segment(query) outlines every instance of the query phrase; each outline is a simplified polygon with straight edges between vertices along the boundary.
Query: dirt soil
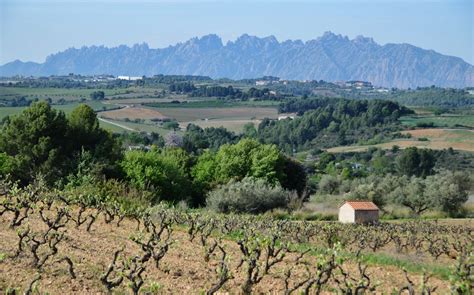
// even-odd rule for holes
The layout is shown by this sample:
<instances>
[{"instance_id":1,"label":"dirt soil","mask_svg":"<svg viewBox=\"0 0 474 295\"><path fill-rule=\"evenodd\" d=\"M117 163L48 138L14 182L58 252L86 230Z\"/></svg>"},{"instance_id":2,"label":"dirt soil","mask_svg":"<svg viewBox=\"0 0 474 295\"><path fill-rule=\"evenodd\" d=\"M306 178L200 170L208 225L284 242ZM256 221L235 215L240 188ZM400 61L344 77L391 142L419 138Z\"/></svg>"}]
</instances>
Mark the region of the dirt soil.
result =
<instances>
[{"instance_id":1,"label":"dirt soil","mask_svg":"<svg viewBox=\"0 0 474 295\"><path fill-rule=\"evenodd\" d=\"M48 263L37 286L37 291L41 293L58 294L105 294L106 290L98 279L110 263L115 251L125 246L125 253L129 257L142 252L129 237L138 232L135 221L125 220L119 228L115 223L105 224L101 215L90 232L86 232L84 225L77 229L72 223L68 223L66 234L67 239L59 244L58 256ZM190 242L187 234L181 229L175 229L172 233L173 243L162 261L158 270L152 261L148 262L144 277L145 281L143 291L150 290L150 286L154 286L154 294L201 294L207 290L216 282L219 257L213 255L208 263L203 258L203 249L197 240ZM8 288L18 288L23 293L36 274L35 268L31 267L31 256L23 252L17 259L6 257L0 263L0 295ZM283 262L273 267L269 273L254 289L255 294L283 294L284 286L284 272L291 267L294 276L290 282L292 285L303 277L303 267L294 267L295 254L289 254ZM377 293L391 293L394 288L398 289L406 283L402 270L392 266L369 266L368 271L372 280L372 285L377 285ZM234 278L227 282L221 290L221 294L241 294L240 287L243 281L243 268L236 268L241 258L237 243L226 240L225 247L229 255L230 268ZM9 228L8 213L0 218L0 255L12 255L16 250L18 238L17 231ZM66 264L54 262L64 256L68 256L74 263L76 278L72 279L68 273ZM432 277L428 284L438 286L436 294L447 294L449 283ZM43 222L38 218L29 218L29 227L36 232L44 229ZM114 293L125 294L131 293L125 280L120 287L114 289ZM356 265L350 263L344 267L352 274L357 274ZM410 278L418 284L421 278L419 274L411 274ZM316 258L312 255L308 259L312 266L316 265ZM335 289L325 289L323 294L333 294Z\"/></svg>"},{"instance_id":2,"label":"dirt soil","mask_svg":"<svg viewBox=\"0 0 474 295\"><path fill-rule=\"evenodd\" d=\"M104 118L115 119L123 119L127 118L131 120L138 119L163 119L168 118L162 114L158 111L146 108L130 106L128 106L121 109L102 112L101 111L100 116Z\"/></svg>"}]
</instances>

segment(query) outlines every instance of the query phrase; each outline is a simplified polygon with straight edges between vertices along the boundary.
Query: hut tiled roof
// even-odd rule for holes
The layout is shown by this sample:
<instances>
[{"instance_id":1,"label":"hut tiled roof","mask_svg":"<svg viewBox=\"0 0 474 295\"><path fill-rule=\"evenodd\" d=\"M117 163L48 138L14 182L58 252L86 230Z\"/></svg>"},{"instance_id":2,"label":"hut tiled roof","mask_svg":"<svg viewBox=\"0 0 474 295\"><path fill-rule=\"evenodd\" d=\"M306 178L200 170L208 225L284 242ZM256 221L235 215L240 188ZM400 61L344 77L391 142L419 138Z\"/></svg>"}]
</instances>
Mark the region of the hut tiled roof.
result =
<instances>
[{"instance_id":1,"label":"hut tiled roof","mask_svg":"<svg viewBox=\"0 0 474 295\"><path fill-rule=\"evenodd\" d=\"M354 210L359 210L368 211L375 210L379 210L379 209L373 202L369 201L355 200L350 200L352 201L348 201L344 202L341 206L345 204L349 204Z\"/></svg>"}]
</instances>

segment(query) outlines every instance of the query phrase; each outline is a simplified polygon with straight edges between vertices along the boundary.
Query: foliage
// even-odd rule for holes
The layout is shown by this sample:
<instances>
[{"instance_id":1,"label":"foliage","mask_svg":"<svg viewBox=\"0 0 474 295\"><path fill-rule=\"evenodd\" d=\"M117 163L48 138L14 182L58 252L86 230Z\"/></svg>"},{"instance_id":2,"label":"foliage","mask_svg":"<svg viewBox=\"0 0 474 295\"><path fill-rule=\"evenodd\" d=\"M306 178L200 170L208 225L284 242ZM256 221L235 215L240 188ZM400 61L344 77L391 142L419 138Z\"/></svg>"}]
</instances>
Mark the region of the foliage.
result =
<instances>
[{"instance_id":1,"label":"foliage","mask_svg":"<svg viewBox=\"0 0 474 295\"><path fill-rule=\"evenodd\" d=\"M195 178L197 182L201 183L205 188L211 188L218 184L224 184L233 179L238 181L246 177L251 177L260 178L272 184L278 183L286 189L295 190L301 195L306 187L306 174L302 166L297 162L284 156L276 146L261 144L252 139L243 139L234 145L225 144L215 154L207 152L198 157L196 164L192 169L192 174Z\"/></svg>"},{"instance_id":2,"label":"foliage","mask_svg":"<svg viewBox=\"0 0 474 295\"><path fill-rule=\"evenodd\" d=\"M43 174L48 180L52 181L63 175L63 171L67 169L68 162L67 161L67 121L64 113L54 110L45 102L39 102L24 110L20 115L9 118L3 126L0 135L0 151L5 153L13 158L13 167L12 176L16 179L20 179L22 182L27 183L32 180L35 175L39 173Z\"/></svg>"},{"instance_id":3,"label":"foliage","mask_svg":"<svg viewBox=\"0 0 474 295\"><path fill-rule=\"evenodd\" d=\"M10 174L13 168L12 158L5 153L0 153L0 176L5 176L9 174Z\"/></svg>"},{"instance_id":4,"label":"foliage","mask_svg":"<svg viewBox=\"0 0 474 295\"><path fill-rule=\"evenodd\" d=\"M184 149L191 153L201 153L204 149L209 149L213 151L217 151L222 145L236 143L239 138L233 133L222 127L216 128L215 127L205 128L204 129L194 124L189 124L183 137L183 145Z\"/></svg>"},{"instance_id":5,"label":"foliage","mask_svg":"<svg viewBox=\"0 0 474 295\"><path fill-rule=\"evenodd\" d=\"M104 91L95 91L91 93L90 96L92 100L103 100L105 98L105 94Z\"/></svg>"},{"instance_id":6,"label":"foliage","mask_svg":"<svg viewBox=\"0 0 474 295\"><path fill-rule=\"evenodd\" d=\"M419 149L415 147L410 147L403 150L397 159L397 166L399 173L409 176L425 177L433 173L433 169L435 165L436 160L432 151L425 149Z\"/></svg>"},{"instance_id":7,"label":"foliage","mask_svg":"<svg viewBox=\"0 0 474 295\"><path fill-rule=\"evenodd\" d=\"M391 138L391 133L399 128L398 118L409 110L395 103L387 101L375 100L370 101L364 100L348 100L327 98L329 99L299 100L293 100L280 106L280 111L296 111L302 113L302 116L291 119L277 121L266 119L261 122L258 128L258 137L262 142L276 144L290 154L295 150L309 149L317 147L328 147L347 144L372 139L377 135Z\"/></svg>"},{"instance_id":8,"label":"foliage","mask_svg":"<svg viewBox=\"0 0 474 295\"><path fill-rule=\"evenodd\" d=\"M153 203L159 200L163 200L175 202L182 200L189 200L191 196L191 183L186 173L187 155L178 149L174 150L165 149L163 150L156 150L148 152L140 151L130 151L126 153L121 165L127 178L135 187L153 192L154 196Z\"/></svg>"},{"instance_id":9,"label":"foliage","mask_svg":"<svg viewBox=\"0 0 474 295\"><path fill-rule=\"evenodd\" d=\"M232 212L239 213L261 213L279 207L285 207L288 202L288 193L278 185L270 184L263 179L257 179L250 177L246 177L239 182L231 181L227 184L221 186L209 193L206 201L207 207L217 212L226 213Z\"/></svg>"},{"instance_id":10,"label":"foliage","mask_svg":"<svg viewBox=\"0 0 474 295\"><path fill-rule=\"evenodd\" d=\"M120 147L110 134L100 128L96 115L92 109L85 105L79 105L67 119L63 112L55 110L45 102L39 102L26 109L20 114L7 119L0 134L0 151L11 157L12 168L11 173L13 178L20 180L25 184L31 181L36 174L41 173L49 183L53 183L73 171L77 165L77 160L82 150L90 151L93 155L97 162L103 162L108 171L114 170L113 164L121 157Z\"/></svg>"}]
</instances>

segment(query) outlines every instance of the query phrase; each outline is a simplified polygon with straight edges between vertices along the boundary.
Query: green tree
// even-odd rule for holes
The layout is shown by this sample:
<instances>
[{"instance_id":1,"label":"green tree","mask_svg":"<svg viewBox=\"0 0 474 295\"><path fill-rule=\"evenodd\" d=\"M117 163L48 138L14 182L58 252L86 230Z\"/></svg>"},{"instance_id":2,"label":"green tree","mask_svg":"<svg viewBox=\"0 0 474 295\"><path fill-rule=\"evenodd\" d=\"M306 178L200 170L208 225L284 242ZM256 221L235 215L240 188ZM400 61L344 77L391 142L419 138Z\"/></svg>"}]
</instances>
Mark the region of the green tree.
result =
<instances>
[{"instance_id":1,"label":"green tree","mask_svg":"<svg viewBox=\"0 0 474 295\"><path fill-rule=\"evenodd\" d=\"M202 191L207 191L218 184L215 178L215 174L217 163L215 158L215 154L209 151L206 151L197 159L196 164L192 167L191 174L193 178L195 185L199 186Z\"/></svg>"},{"instance_id":2,"label":"green tree","mask_svg":"<svg viewBox=\"0 0 474 295\"><path fill-rule=\"evenodd\" d=\"M91 99L96 100L103 100L105 98L105 94L104 91L95 91L90 94Z\"/></svg>"},{"instance_id":3,"label":"green tree","mask_svg":"<svg viewBox=\"0 0 474 295\"><path fill-rule=\"evenodd\" d=\"M240 213L253 213L251 214L261 213L279 207L286 207L288 203L288 192L281 188L281 186L277 184L269 184L263 179L258 179L250 177L246 177L240 181L232 181L227 184L221 186L210 192L207 198L206 203L209 208L215 211L225 213L233 212Z\"/></svg>"},{"instance_id":4,"label":"green tree","mask_svg":"<svg viewBox=\"0 0 474 295\"><path fill-rule=\"evenodd\" d=\"M126 153L121 165L126 176L129 181L138 188L153 192L155 197L154 202L162 200L177 202L183 200L190 201L191 191L191 183L188 177L183 170L183 167L176 160L176 154L172 156L168 153L155 150L150 152L138 151L130 151Z\"/></svg>"},{"instance_id":5,"label":"green tree","mask_svg":"<svg viewBox=\"0 0 474 295\"><path fill-rule=\"evenodd\" d=\"M233 179L238 181L246 177L252 177L262 179L269 183L282 185L285 189L294 190L301 194L306 187L306 173L300 164L284 156L275 145L268 145L262 144L252 139L243 139L236 144L226 144L221 147L216 154L209 152L204 152L197 160L197 162L191 171L195 181L200 183L204 188L209 189L214 187L219 184L224 184Z\"/></svg>"},{"instance_id":6,"label":"green tree","mask_svg":"<svg viewBox=\"0 0 474 295\"><path fill-rule=\"evenodd\" d=\"M436 163L436 160L431 150L423 149L419 149L415 147L409 147L402 151L400 155L397 158L397 166L399 173L404 175L411 176L425 177L433 173L433 169Z\"/></svg>"},{"instance_id":7,"label":"green tree","mask_svg":"<svg viewBox=\"0 0 474 295\"><path fill-rule=\"evenodd\" d=\"M68 124L64 113L51 108L49 104L45 102L38 102L33 104L17 116L13 116L6 120L0 133L0 151L5 153L12 158L13 167L11 173L14 179L18 179L25 184L29 182L38 174L42 174L45 180L51 183L55 181L67 171L68 165L65 148L67 144L66 137Z\"/></svg>"},{"instance_id":8,"label":"green tree","mask_svg":"<svg viewBox=\"0 0 474 295\"><path fill-rule=\"evenodd\" d=\"M256 138L257 136L257 131L255 127L254 123L250 122L248 123L246 123L243 127L243 133L245 137L252 138Z\"/></svg>"},{"instance_id":9,"label":"green tree","mask_svg":"<svg viewBox=\"0 0 474 295\"><path fill-rule=\"evenodd\" d=\"M167 122L163 123L163 127L167 129L174 130L174 131L179 130L179 123L175 121L169 121L171 122Z\"/></svg>"},{"instance_id":10,"label":"green tree","mask_svg":"<svg viewBox=\"0 0 474 295\"><path fill-rule=\"evenodd\" d=\"M95 111L89 106L84 104L80 104L67 116L68 122L67 142L68 142L70 156L74 156L73 164L75 168L79 162L79 155L84 151L90 152L95 163L102 165L104 169L103 173L110 173L116 170L115 164L122 158L122 153L121 148L118 142L111 133L101 128Z\"/></svg>"},{"instance_id":11,"label":"green tree","mask_svg":"<svg viewBox=\"0 0 474 295\"><path fill-rule=\"evenodd\" d=\"M467 173L459 172L443 171L440 173L426 178L426 193L428 196L436 201L441 210L447 213L451 216L456 216L461 210L463 205L468 199L468 192L472 186L472 180Z\"/></svg>"},{"instance_id":12,"label":"green tree","mask_svg":"<svg viewBox=\"0 0 474 295\"><path fill-rule=\"evenodd\" d=\"M11 173L13 168L13 159L5 153L0 153L0 177L3 176L7 175Z\"/></svg>"},{"instance_id":13,"label":"green tree","mask_svg":"<svg viewBox=\"0 0 474 295\"><path fill-rule=\"evenodd\" d=\"M426 185L423 180L424 179L412 176L406 184L398 188L395 194L397 202L402 205L408 207L415 215L419 215L427 210L436 206L436 202L435 199L425 193Z\"/></svg>"}]
</instances>

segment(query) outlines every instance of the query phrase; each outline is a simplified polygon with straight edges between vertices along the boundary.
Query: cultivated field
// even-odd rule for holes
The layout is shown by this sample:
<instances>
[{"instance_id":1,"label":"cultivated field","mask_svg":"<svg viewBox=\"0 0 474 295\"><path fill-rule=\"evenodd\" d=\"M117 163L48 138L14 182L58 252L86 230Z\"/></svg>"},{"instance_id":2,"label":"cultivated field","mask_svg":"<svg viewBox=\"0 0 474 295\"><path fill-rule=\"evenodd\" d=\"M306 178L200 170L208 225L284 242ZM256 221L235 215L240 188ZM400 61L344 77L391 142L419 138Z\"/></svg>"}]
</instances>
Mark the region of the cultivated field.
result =
<instances>
[{"instance_id":1,"label":"cultivated field","mask_svg":"<svg viewBox=\"0 0 474 295\"><path fill-rule=\"evenodd\" d=\"M125 107L117 110L113 110L100 113L100 117L107 118L115 120L122 120L126 118L131 120L138 119L163 119L168 118L156 110L148 108L129 106Z\"/></svg>"},{"instance_id":2,"label":"cultivated field","mask_svg":"<svg viewBox=\"0 0 474 295\"><path fill-rule=\"evenodd\" d=\"M84 98L87 99L89 98L91 93L99 90L104 91L106 96L110 96L124 94L126 90L122 89L89 89L67 88L38 88L16 87L10 87L0 86L0 99L8 99L25 96L28 99L32 99L36 98L41 99L45 99L50 98L54 101L61 99L70 100L79 100Z\"/></svg>"},{"instance_id":3,"label":"cultivated field","mask_svg":"<svg viewBox=\"0 0 474 295\"><path fill-rule=\"evenodd\" d=\"M474 115L472 114L467 115L457 114L444 114L440 116L430 115L426 114L424 115L403 117L399 120L405 125L410 126L415 126L420 123L427 124L433 123L437 127L459 127L461 126L474 128Z\"/></svg>"},{"instance_id":4,"label":"cultivated field","mask_svg":"<svg viewBox=\"0 0 474 295\"><path fill-rule=\"evenodd\" d=\"M264 118L276 118L278 115L277 110L273 108L261 107L233 107L229 108L166 108L158 109L160 113L167 117L176 119L180 124L181 127L186 127L190 122L203 128L208 127L224 127L238 133L242 132L242 129L245 124L250 122L257 124Z\"/></svg>"},{"instance_id":5,"label":"cultivated field","mask_svg":"<svg viewBox=\"0 0 474 295\"><path fill-rule=\"evenodd\" d=\"M401 133L410 133L413 137L409 139L399 139L384 143L374 145L360 146L344 146L331 148L327 151L337 153L339 152L364 151L371 147L378 147L384 149L389 149L396 145L402 148L412 147L436 149L446 149L451 147L456 150L474 151L474 130L460 129L441 129L432 128L428 129L419 129L404 131Z\"/></svg>"},{"instance_id":6,"label":"cultivated field","mask_svg":"<svg viewBox=\"0 0 474 295\"><path fill-rule=\"evenodd\" d=\"M287 222L275 222L269 219L240 216L208 216L204 214L192 214L158 207L143 215L126 217L124 212L102 205L97 209L79 210L78 205L65 206L62 201L46 202L36 200L23 203L18 199L3 196L2 204L8 208L0 217L0 290L24 292L30 291L53 294L90 294L105 293L109 290L121 294L131 292L136 293L213 294L217 291L227 293L302 293L307 287L312 293L329 294L361 288L367 292L392 293L407 287L442 294L449 293L450 285L458 284L462 275L455 272L456 258L460 257L462 270L469 262L469 248L472 244L473 221L467 219L456 225L429 223L410 223L384 224L380 226L355 226L324 222L303 223ZM19 217L15 218L14 208L20 209ZM19 207L9 207L15 203ZM453 275L452 282L447 279Z\"/></svg>"}]
</instances>

